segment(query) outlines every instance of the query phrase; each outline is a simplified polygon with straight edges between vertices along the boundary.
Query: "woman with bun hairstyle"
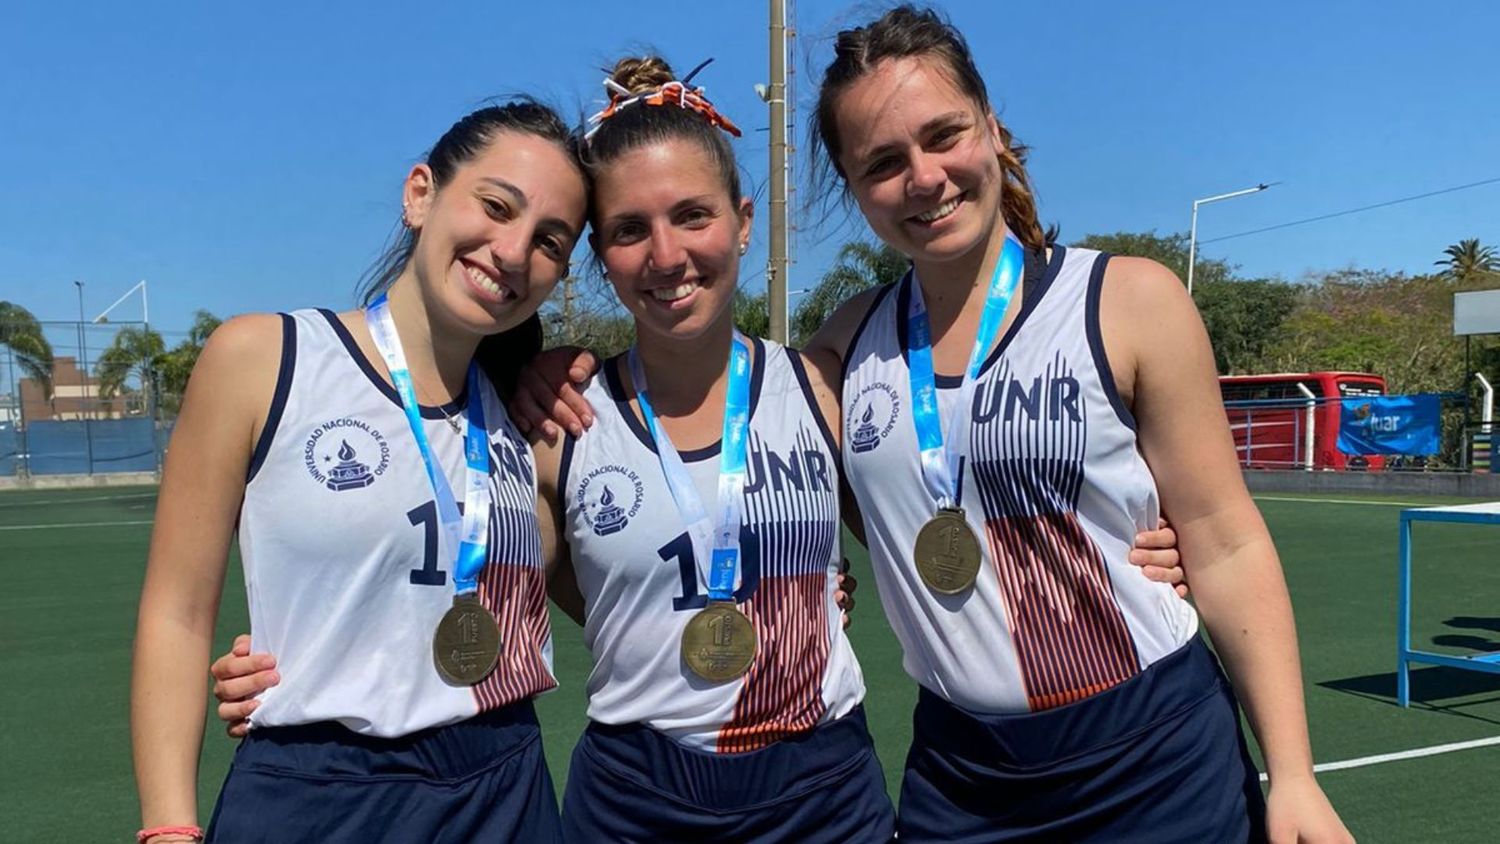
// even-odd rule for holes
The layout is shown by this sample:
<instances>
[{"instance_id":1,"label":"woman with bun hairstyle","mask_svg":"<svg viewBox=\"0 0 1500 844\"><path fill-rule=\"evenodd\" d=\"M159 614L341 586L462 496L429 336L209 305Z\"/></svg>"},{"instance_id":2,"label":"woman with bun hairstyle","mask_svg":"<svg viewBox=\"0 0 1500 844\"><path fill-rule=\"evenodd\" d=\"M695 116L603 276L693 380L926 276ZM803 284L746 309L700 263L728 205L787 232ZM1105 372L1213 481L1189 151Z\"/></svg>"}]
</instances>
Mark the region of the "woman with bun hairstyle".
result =
<instances>
[{"instance_id":1,"label":"woman with bun hairstyle","mask_svg":"<svg viewBox=\"0 0 1500 844\"><path fill-rule=\"evenodd\" d=\"M555 549L561 574L572 571L583 600L585 640L595 664L588 682L590 724L574 751L562 806L567 841L880 842L890 840L895 818L861 708L864 684L835 603L841 559L836 395L827 377L837 366L735 331L732 306L753 217L727 136L739 130L659 57L621 59L606 82L609 104L592 122L582 156L593 187L589 240L604 274L635 322L636 343L624 354L606 361L582 389L597 418L581 437L534 441L546 523L555 523L564 541Z\"/></svg>"},{"instance_id":2,"label":"woman with bun hairstyle","mask_svg":"<svg viewBox=\"0 0 1500 844\"><path fill-rule=\"evenodd\" d=\"M239 538L256 648L277 654L272 687L253 703L250 728L232 763L206 837L225 842L547 842L560 840L557 804L531 699L554 685L532 452L509 420L499 392L541 343L536 311L562 276L585 221L587 191L571 130L553 111L527 99L477 110L455 123L405 179L402 200L405 233L377 270L363 309L240 316L214 331L194 369L166 463L139 612L132 690L132 737L143 824L137 840L151 844L204 840L197 822L197 768L202 732L202 688L231 539Z\"/></svg>"},{"instance_id":3,"label":"woman with bun hairstyle","mask_svg":"<svg viewBox=\"0 0 1500 844\"><path fill-rule=\"evenodd\" d=\"M819 91L815 132L825 176L837 179L877 236L912 259L912 270L899 283L861 294L844 305L812 342L808 354L835 354L843 361L844 469L859 503L883 605L904 650L905 667L921 687L900 802L901 842L965 841L1344 842L1351 838L1314 779L1292 610L1274 546L1242 480L1220 399L1208 337L1182 283L1157 263L1056 245L1039 223L1022 147L999 121L962 35L932 10L901 6L838 36ZM1132 534L1170 511L1199 612L1165 586L1140 578L1125 564ZM1264 799L1238 723L1236 690L1264 753L1271 790ZM1229 675L1197 633L1200 611Z\"/></svg>"}]
</instances>

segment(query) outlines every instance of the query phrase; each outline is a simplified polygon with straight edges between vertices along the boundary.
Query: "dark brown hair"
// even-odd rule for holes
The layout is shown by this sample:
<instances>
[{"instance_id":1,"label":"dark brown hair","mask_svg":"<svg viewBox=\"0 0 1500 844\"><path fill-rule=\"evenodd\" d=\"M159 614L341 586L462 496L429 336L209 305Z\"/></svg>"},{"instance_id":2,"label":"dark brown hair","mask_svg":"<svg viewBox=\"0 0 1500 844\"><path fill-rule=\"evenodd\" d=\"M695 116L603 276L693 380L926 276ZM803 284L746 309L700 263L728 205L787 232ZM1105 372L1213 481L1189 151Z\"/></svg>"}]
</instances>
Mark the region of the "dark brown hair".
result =
<instances>
[{"instance_id":1,"label":"dark brown hair","mask_svg":"<svg viewBox=\"0 0 1500 844\"><path fill-rule=\"evenodd\" d=\"M638 102L620 109L599 124L583 148L582 156L585 169L592 174L626 153L642 147L672 139L687 139L702 148L714 163L733 205L737 206L743 194L733 150L723 132L695 109L670 106L650 106ZM677 79L671 66L658 55L621 58L609 73L613 82L632 94L654 91Z\"/></svg>"},{"instance_id":2,"label":"dark brown hair","mask_svg":"<svg viewBox=\"0 0 1500 844\"><path fill-rule=\"evenodd\" d=\"M836 119L839 99L856 81L875 70L884 61L915 57L934 61L985 116L994 115L985 86L963 35L934 10L902 4L864 26L839 32L835 43L835 59L826 67L820 89L811 134L812 145L821 147L825 155L815 157L813 174L828 196L837 180L847 185L847 176L839 160L842 148ZM1035 198L1025 166L1028 151L996 117L1004 149L1000 156L1003 174L1002 211L1008 227L1028 248L1042 249L1056 239L1056 230L1044 230L1039 222Z\"/></svg>"},{"instance_id":3,"label":"dark brown hair","mask_svg":"<svg viewBox=\"0 0 1500 844\"><path fill-rule=\"evenodd\" d=\"M449 183L459 167L480 155L499 134L506 132L529 135L554 143L581 169L578 134L553 109L530 97L515 97L508 101L479 109L463 117L445 132L424 158L433 173L434 187L439 190ZM482 339L475 353L475 358L500 392L508 396L514 388L521 366L543 347L543 332L540 317L534 314L518 326ZM411 259L420 233L402 225L380 257L369 268L362 279L359 296L361 304L367 305L394 283Z\"/></svg>"}]
</instances>

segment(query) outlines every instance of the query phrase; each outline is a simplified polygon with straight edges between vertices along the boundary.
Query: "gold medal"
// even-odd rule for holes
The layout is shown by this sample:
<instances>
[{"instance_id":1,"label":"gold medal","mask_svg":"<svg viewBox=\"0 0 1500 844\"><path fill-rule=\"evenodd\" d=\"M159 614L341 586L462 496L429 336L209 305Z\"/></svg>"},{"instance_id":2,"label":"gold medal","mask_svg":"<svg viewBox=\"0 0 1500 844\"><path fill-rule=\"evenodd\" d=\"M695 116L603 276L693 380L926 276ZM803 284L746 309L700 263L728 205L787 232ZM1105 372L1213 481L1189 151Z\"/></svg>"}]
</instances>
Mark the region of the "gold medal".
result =
<instances>
[{"instance_id":1,"label":"gold medal","mask_svg":"<svg viewBox=\"0 0 1500 844\"><path fill-rule=\"evenodd\" d=\"M690 619L682 637L682 659L696 675L711 682L723 682L739 677L747 671L752 663L757 649L756 632L751 622L735 604L725 601L714 601Z\"/></svg>"},{"instance_id":2,"label":"gold medal","mask_svg":"<svg viewBox=\"0 0 1500 844\"><path fill-rule=\"evenodd\" d=\"M436 629L433 641L433 652L437 671L446 683L456 686L471 686L480 682L492 672L497 664L501 643L499 628L491 612L481 604L476 593L455 596L453 605L444 615Z\"/></svg>"},{"instance_id":3,"label":"gold medal","mask_svg":"<svg viewBox=\"0 0 1500 844\"><path fill-rule=\"evenodd\" d=\"M914 558L917 570L924 583L935 592L951 595L963 593L972 587L976 580L981 560L980 545L960 508L941 508L919 531L915 541Z\"/></svg>"}]
</instances>

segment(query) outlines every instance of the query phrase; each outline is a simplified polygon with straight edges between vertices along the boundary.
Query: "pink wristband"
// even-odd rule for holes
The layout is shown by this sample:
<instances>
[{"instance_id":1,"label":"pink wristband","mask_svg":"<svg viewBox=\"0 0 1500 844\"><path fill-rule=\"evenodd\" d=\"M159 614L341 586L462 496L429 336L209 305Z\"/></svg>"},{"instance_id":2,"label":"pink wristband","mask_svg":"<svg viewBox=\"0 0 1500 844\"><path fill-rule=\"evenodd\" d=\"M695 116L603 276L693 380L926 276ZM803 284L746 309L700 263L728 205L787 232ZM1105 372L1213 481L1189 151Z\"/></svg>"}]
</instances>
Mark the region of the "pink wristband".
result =
<instances>
[{"instance_id":1,"label":"pink wristband","mask_svg":"<svg viewBox=\"0 0 1500 844\"><path fill-rule=\"evenodd\" d=\"M190 836L195 841L203 841L203 830L197 826L158 826L139 830L136 834L137 844L144 844L153 836L170 834Z\"/></svg>"}]
</instances>

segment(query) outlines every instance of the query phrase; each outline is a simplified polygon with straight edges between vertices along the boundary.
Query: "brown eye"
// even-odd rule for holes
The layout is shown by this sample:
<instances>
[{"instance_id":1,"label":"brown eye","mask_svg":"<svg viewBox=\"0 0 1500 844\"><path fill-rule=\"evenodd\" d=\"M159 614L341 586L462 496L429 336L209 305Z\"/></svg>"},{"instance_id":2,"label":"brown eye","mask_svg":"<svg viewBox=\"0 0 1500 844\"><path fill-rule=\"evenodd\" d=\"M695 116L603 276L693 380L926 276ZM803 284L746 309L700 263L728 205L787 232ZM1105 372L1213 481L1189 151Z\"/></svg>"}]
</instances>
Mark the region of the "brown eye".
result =
<instances>
[{"instance_id":1,"label":"brown eye","mask_svg":"<svg viewBox=\"0 0 1500 844\"><path fill-rule=\"evenodd\" d=\"M502 221L508 220L512 217L509 207L502 202L492 198L483 198L481 201L488 215L497 220Z\"/></svg>"},{"instance_id":2,"label":"brown eye","mask_svg":"<svg viewBox=\"0 0 1500 844\"><path fill-rule=\"evenodd\" d=\"M897 165L897 159L891 155L877 160L868 166L865 172L866 176L878 176L890 172Z\"/></svg>"},{"instance_id":3,"label":"brown eye","mask_svg":"<svg viewBox=\"0 0 1500 844\"><path fill-rule=\"evenodd\" d=\"M614 228L611 235L611 239L614 243L621 244L627 244L635 242L641 239L643 232L642 227L633 223L624 223Z\"/></svg>"}]
</instances>

